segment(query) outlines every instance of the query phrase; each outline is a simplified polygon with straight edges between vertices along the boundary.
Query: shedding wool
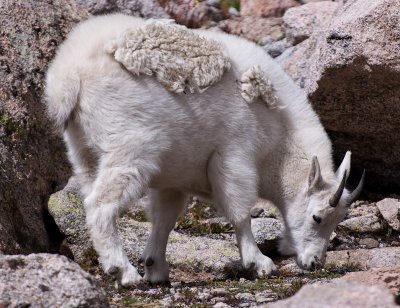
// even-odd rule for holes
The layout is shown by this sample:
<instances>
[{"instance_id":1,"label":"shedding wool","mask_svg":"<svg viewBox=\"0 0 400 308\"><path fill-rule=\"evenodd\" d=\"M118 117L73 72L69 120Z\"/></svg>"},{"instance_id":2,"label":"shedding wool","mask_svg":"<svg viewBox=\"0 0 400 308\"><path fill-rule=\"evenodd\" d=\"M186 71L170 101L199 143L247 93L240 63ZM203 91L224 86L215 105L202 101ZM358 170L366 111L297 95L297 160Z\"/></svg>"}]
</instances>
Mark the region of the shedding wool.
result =
<instances>
[{"instance_id":1,"label":"shedding wool","mask_svg":"<svg viewBox=\"0 0 400 308\"><path fill-rule=\"evenodd\" d=\"M212 40L203 38L184 27L164 20L158 21L150 20L144 27L128 29L117 39L107 44L106 51L114 55L115 60L119 62L131 73L137 75L142 74L155 75L158 81L170 91L176 93L189 93L202 92L221 79L224 72L230 68L229 58L224 53L219 43Z\"/></svg>"},{"instance_id":2,"label":"shedding wool","mask_svg":"<svg viewBox=\"0 0 400 308\"><path fill-rule=\"evenodd\" d=\"M244 100L249 104L253 102L260 97L266 104L270 109L279 108L283 108L283 106L279 106L279 102L277 97L275 93L275 89L269 79L266 78L263 72L259 66L253 66L242 74L241 79L241 94Z\"/></svg>"}]
</instances>

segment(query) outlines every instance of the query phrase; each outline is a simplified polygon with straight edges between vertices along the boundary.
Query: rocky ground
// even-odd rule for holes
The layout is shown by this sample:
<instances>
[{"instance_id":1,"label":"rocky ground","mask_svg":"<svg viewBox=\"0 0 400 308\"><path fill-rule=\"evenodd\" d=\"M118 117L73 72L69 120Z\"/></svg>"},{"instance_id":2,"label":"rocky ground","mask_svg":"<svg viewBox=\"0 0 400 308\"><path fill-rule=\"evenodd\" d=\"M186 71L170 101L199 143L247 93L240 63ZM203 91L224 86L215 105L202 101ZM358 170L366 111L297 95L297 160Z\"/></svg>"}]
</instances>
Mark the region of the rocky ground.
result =
<instances>
[{"instance_id":1,"label":"rocky ground","mask_svg":"<svg viewBox=\"0 0 400 308\"><path fill-rule=\"evenodd\" d=\"M329 1L307 0L158 0L36 0L16 1L0 1L0 262L0 307L52 306L106 307L146 306L244 307L262 305L278 307L391 307L400 302L400 242L399 197L392 192L400 192L399 139L396 133L399 126L400 14L400 0L347 0ZM44 73L58 46L76 23L92 15L119 12L147 18L171 18L190 27L205 27L242 36L262 46L307 93L334 144L335 159L339 160L348 148L353 151L352 180L357 181L363 168L367 169L367 187L363 198L381 202L358 201L352 205L346 218L338 227L331 239L325 268L310 272L301 271L292 259L279 256L275 249L283 226L278 212L271 204L260 200L252 211L252 228L261 250L272 258L280 270L280 274L266 279L254 279L253 274L242 269L232 227L219 216L212 203L192 199L185 215L180 219L170 237L167 253L171 271L171 284L161 286L141 285L137 288L121 288L101 270L86 231L83 207L72 181L63 191L49 195L63 187L70 173L62 144L46 118L41 102ZM118 220L119 231L130 260L136 264L151 228L142 210L147 200L143 200ZM68 257L48 254L44 252L56 252Z\"/></svg>"},{"instance_id":2,"label":"rocky ground","mask_svg":"<svg viewBox=\"0 0 400 308\"><path fill-rule=\"evenodd\" d=\"M328 282L334 286L335 293L349 290L346 300L355 302L357 307L371 307L383 304L394 307L394 297L400 290L400 221L397 214L400 206L399 199L385 199L376 203L358 201L352 205L346 218L331 237L326 266L313 272L300 271L293 259L280 257L276 250L276 244L283 227L278 210L270 203L260 200L252 210L252 229L258 244L264 254L271 256L280 269L280 274L266 279L254 279L253 273L243 270L239 261L239 255L231 225L216 213L214 204L193 198L184 216L180 218L174 230L171 234L167 251L167 258L171 268L171 284L159 286L143 284L136 288L121 288L100 269L96 255L90 243L84 222L84 210L71 180L66 189L53 195L50 200L49 209L66 238L63 244L63 249L106 290L110 306L183 306L248 307L275 302L285 308L286 302L279 304L281 300L291 296L301 289L295 300L298 305L301 301L306 300L305 304L317 300L321 304L325 299L328 303L331 298L321 299L318 292L303 290L302 286L311 284L315 288L320 287L323 291ZM144 209L147 201L142 200L119 219L118 228L131 261L143 271L138 262L139 257L144 248L150 227L146 221ZM373 295L365 298L366 291ZM370 291L368 284L375 285ZM342 303L336 301L338 308Z\"/></svg>"}]
</instances>

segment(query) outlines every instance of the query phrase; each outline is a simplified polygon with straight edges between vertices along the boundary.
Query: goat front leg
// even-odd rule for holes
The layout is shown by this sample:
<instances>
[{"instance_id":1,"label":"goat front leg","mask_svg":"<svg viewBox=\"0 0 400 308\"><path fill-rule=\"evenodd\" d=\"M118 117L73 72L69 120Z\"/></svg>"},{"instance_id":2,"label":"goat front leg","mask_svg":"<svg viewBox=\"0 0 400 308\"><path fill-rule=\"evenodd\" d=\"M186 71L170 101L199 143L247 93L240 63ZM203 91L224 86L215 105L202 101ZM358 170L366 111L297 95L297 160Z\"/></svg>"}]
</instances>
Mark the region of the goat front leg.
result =
<instances>
[{"instance_id":1,"label":"goat front leg","mask_svg":"<svg viewBox=\"0 0 400 308\"><path fill-rule=\"evenodd\" d=\"M276 275L278 272L276 267L272 260L268 257L262 254L255 241L253 234L251 230L251 223L250 216L241 221L233 222L241 257L244 268L249 269L254 269L256 272L258 277L264 277L270 275Z\"/></svg>"},{"instance_id":2,"label":"goat front leg","mask_svg":"<svg viewBox=\"0 0 400 308\"><path fill-rule=\"evenodd\" d=\"M144 262L145 274L144 279L153 283L158 283L167 282L169 279L169 269L166 260L166 250L168 238L171 231L174 227L178 216L181 214L188 199L186 195L178 191L170 189L163 190L151 190L149 194L150 200L151 201L147 210L148 216L152 224L152 230L141 258L141 261Z\"/></svg>"},{"instance_id":3,"label":"goat front leg","mask_svg":"<svg viewBox=\"0 0 400 308\"><path fill-rule=\"evenodd\" d=\"M115 159L110 161L103 161L99 168L99 173L93 186L93 190L85 200L86 217L87 223L94 246L99 256L100 261L106 273L117 276L123 286L137 284L142 278L135 267L131 265L120 241L116 226L116 220L122 210L128 203L139 199L147 188L147 183L150 176L145 164L139 163L130 165L126 164L120 167L112 167Z\"/></svg>"},{"instance_id":4,"label":"goat front leg","mask_svg":"<svg viewBox=\"0 0 400 308\"><path fill-rule=\"evenodd\" d=\"M251 230L250 209L255 204L257 197L257 188L256 171L254 165L251 161L242 159L242 157L249 157L249 155L243 154L240 149L236 153L235 150L225 151L226 156L216 153L210 161L208 170L213 192L212 191L213 198L224 213L228 220L233 224L235 231L242 261L243 267L247 269L252 269L256 271L258 277L263 277L277 272L276 267L271 259L262 254L256 243Z\"/></svg>"}]
</instances>

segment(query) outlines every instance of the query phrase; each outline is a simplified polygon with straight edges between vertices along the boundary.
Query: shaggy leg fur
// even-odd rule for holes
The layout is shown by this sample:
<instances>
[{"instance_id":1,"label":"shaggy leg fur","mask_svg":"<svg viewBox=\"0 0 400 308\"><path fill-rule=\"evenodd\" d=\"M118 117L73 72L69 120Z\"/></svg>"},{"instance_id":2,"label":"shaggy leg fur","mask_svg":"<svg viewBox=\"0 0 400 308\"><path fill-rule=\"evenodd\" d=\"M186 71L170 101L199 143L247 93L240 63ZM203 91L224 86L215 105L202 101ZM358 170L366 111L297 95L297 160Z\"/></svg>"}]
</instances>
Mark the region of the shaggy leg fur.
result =
<instances>
[{"instance_id":1,"label":"shaggy leg fur","mask_svg":"<svg viewBox=\"0 0 400 308\"><path fill-rule=\"evenodd\" d=\"M167 282L169 278L169 269L166 260L166 248L169 235L175 224L178 216L182 212L187 200L187 196L175 190L152 190L150 194L151 202L150 207L148 211L149 217L153 225L151 233L141 259L144 263L145 269L145 279L153 283Z\"/></svg>"},{"instance_id":2,"label":"shaggy leg fur","mask_svg":"<svg viewBox=\"0 0 400 308\"><path fill-rule=\"evenodd\" d=\"M87 197L90 192L91 192L93 183L95 179L95 168L93 165L96 160L94 156L91 151L87 148L82 140L84 139L82 133L78 128L74 122L70 121L68 127L64 133L64 139L66 143L68 149L68 153L69 159L73 167L74 173L77 177L80 185L80 190L83 196L83 197Z\"/></svg>"},{"instance_id":3,"label":"shaggy leg fur","mask_svg":"<svg viewBox=\"0 0 400 308\"><path fill-rule=\"evenodd\" d=\"M150 177L152 169L142 161L134 160L127 162L122 159L122 157L114 154L107 157L103 160L99 167L99 173L93 187L93 190L85 200L85 204L87 217L87 222L93 242L95 248L98 253L105 272L114 275L118 275L122 285L131 285L139 282L141 278L135 267L131 265L123 248L117 233L116 224L116 219L121 209L131 201L139 199L147 187L148 181ZM112 167L118 164L118 167Z\"/></svg>"},{"instance_id":4,"label":"shaggy leg fur","mask_svg":"<svg viewBox=\"0 0 400 308\"><path fill-rule=\"evenodd\" d=\"M263 255L259 249L252 233L249 212L251 207L255 204L257 196L257 185L254 166L251 161L241 159L243 153L238 153L231 150L226 152L228 155L224 158L219 154L214 155L210 162L209 169L209 179L211 183L213 192L213 198L222 209L227 217L234 225L243 266L247 269L251 269L256 271L258 276L261 277L271 274L276 268L271 259Z\"/></svg>"}]
</instances>

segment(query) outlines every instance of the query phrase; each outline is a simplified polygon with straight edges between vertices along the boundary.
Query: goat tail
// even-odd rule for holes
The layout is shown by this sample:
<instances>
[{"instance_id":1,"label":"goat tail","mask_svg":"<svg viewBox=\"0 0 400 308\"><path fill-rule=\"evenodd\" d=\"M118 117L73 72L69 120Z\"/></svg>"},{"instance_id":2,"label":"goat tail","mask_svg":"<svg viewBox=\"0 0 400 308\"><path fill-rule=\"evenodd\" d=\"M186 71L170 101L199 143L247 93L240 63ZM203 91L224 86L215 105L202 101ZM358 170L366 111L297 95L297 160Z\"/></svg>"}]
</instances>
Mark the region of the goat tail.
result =
<instances>
[{"instance_id":1,"label":"goat tail","mask_svg":"<svg viewBox=\"0 0 400 308\"><path fill-rule=\"evenodd\" d=\"M63 132L68 125L68 121L77 105L78 104L80 88L80 78L78 74L69 72L65 74L61 77L55 74L49 72L46 78L45 96L44 101L47 108L47 111L50 117Z\"/></svg>"}]
</instances>

